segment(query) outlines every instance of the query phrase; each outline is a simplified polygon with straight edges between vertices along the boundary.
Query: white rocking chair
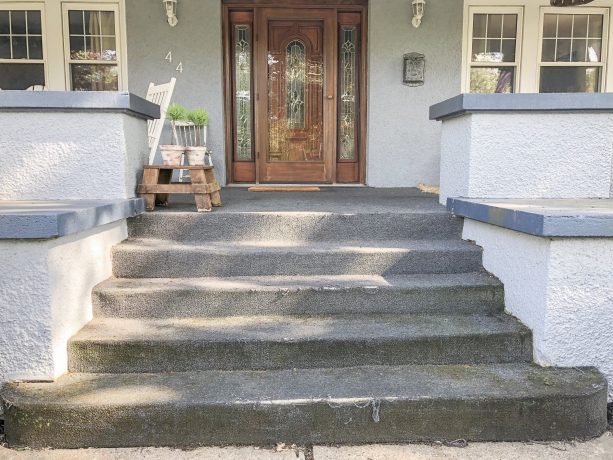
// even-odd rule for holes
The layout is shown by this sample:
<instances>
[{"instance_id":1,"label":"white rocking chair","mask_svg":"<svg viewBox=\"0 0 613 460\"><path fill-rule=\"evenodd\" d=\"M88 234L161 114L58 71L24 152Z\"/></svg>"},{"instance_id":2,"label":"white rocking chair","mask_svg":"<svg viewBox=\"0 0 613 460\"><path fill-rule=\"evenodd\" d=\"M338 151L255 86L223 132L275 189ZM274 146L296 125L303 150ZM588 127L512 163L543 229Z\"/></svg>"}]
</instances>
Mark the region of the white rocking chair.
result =
<instances>
[{"instance_id":1,"label":"white rocking chair","mask_svg":"<svg viewBox=\"0 0 613 460\"><path fill-rule=\"evenodd\" d=\"M158 148L166 117L166 112L171 100L177 78L172 78L169 83L158 85L154 85L154 83L150 83L146 97L147 100L160 106L160 118L148 121L148 135L150 152L149 157L149 164L152 165Z\"/></svg>"}]
</instances>

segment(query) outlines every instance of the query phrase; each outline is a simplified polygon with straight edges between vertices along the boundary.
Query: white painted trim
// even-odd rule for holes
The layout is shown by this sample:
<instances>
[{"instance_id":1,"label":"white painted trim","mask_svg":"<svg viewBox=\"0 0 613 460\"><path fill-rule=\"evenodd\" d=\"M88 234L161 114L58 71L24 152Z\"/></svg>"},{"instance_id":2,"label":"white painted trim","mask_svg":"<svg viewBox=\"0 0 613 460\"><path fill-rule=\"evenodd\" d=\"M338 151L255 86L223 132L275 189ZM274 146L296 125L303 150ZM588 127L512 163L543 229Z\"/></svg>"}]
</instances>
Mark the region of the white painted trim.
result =
<instances>
[{"instance_id":1,"label":"white painted trim","mask_svg":"<svg viewBox=\"0 0 613 460\"><path fill-rule=\"evenodd\" d=\"M81 7L85 9L90 8L111 9L116 11L116 25L119 74L119 91L127 91L128 87L127 33L125 0L80 0L76 2L66 2L62 0L45 0L43 4L38 0L0 0L0 9L39 9L42 4L43 38L43 50L44 56L46 85L49 90L65 91L70 89L70 84L66 61L68 57L65 47L64 32L64 17L63 12L65 5Z\"/></svg>"},{"instance_id":2,"label":"white painted trim","mask_svg":"<svg viewBox=\"0 0 613 460\"><path fill-rule=\"evenodd\" d=\"M541 43L542 29L541 24L542 10L545 9L562 13L578 12L588 14L592 11L606 11L605 39L603 36L603 60L604 66L602 85L602 92L613 92L613 69L613 53L609 52L613 48L610 17L613 6L613 0L596 0L588 5L574 8L550 7L550 0L464 0L463 29L462 73L461 80L462 92L468 93L470 89L469 71L470 45L470 40L472 33L470 26L470 12L471 8L483 9L494 13L504 8L519 7L523 8L523 19L519 83L516 92L527 93L535 93L539 92Z\"/></svg>"}]
</instances>

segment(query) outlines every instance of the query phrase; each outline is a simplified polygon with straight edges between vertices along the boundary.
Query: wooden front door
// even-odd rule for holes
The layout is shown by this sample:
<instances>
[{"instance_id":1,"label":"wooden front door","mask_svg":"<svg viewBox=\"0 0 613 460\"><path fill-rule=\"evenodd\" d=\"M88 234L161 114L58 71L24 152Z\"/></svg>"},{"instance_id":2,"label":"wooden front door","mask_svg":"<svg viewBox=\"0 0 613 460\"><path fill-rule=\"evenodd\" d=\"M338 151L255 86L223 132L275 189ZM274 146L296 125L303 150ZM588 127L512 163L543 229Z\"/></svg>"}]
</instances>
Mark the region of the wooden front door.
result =
<instances>
[{"instance_id":1,"label":"wooden front door","mask_svg":"<svg viewBox=\"0 0 613 460\"><path fill-rule=\"evenodd\" d=\"M362 34L361 26L365 10L347 11L332 7L312 8L254 7L248 10L234 11L227 6L227 31L228 83L227 112L229 128L228 139L233 147L229 171L232 182L284 183L359 183L363 176L362 144L364 112L360 104L365 87L363 75Z\"/></svg>"}]
</instances>

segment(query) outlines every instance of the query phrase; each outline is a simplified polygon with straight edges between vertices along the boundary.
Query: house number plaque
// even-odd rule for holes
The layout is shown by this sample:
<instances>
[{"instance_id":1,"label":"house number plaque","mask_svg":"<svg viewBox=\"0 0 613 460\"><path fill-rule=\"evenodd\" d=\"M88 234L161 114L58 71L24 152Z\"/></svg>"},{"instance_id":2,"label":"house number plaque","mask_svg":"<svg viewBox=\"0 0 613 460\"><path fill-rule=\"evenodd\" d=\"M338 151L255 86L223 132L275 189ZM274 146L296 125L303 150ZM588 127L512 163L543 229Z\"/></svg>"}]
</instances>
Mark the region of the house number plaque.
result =
<instances>
[{"instance_id":1,"label":"house number plaque","mask_svg":"<svg viewBox=\"0 0 613 460\"><path fill-rule=\"evenodd\" d=\"M424 85L425 71L425 55L418 53L409 53L404 55L403 80L403 84L412 87L420 86Z\"/></svg>"}]
</instances>

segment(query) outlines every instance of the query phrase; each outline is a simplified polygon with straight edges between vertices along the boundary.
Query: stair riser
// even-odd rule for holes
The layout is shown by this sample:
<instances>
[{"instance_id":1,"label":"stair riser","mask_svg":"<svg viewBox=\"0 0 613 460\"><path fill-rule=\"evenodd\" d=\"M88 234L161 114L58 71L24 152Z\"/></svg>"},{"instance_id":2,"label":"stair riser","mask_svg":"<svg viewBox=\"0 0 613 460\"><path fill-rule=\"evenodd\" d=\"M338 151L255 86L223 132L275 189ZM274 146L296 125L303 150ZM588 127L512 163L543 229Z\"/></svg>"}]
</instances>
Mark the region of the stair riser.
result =
<instances>
[{"instance_id":1,"label":"stair riser","mask_svg":"<svg viewBox=\"0 0 613 460\"><path fill-rule=\"evenodd\" d=\"M202 343L191 341L173 343L163 342L153 342L100 344L86 341L72 341L69 346L69 368L70 372L95 373L148 373L217 370L261 370L302 368L347 367L369 365L437 364L467 364L529 362L532 358L532 342L529 334L511 333L495 335L455 336L417 339L377 340L362 341L354 340L335 340L307 341L294 343L262 342L255 343L233 342Z\"/></svg>"},{"instance_id":2,"label":"stair riser","mask_svg":"<svg viewBox=\"0 0 613 460\"><path fill-rule=\"evenodd\" d=\"M166 278L216 276L276 276L357 275L433 274L476 272L481 270L481 251L476 249L445 251L414 250L399 252L391 252L350 250L342 252L315 251L310 253L274 252L246 252L220 253L185 250L137 249L127 249L120 246L114 249L113 265L114 275L121 278Z\"/></svg>"},{"instance_id":3,"label":"stair riser","mask_svg":"<svg viewBox=\"0 0 613 460\"><path fill-rule=\"evenodd\" d=\"M504 310L504 292L502 286L477 286L473 287L418 289L366 288L313 289L262 291L166 290L149 290L145 292L119 293L102 289L93 291L94 314L99 317L143 318L177 318L267 315L331 315L354 314L462 314L498 313Z\"/></svg>"},{"instance_id":4,"label":"stair riser","mask_svg":"<svg viewBox=\"0 0 613 460\"><path fill-rule=\"evenodd\" d=\"M6 438L11 446L27 445L32 448L73 448L96 447L100 448L161 446L183 448L203 446L292 444L337 444L396 443L465 440L470 441L511 441L558 440L593 437L602 434L606 427L606 389L581 397L566 397L562 395L552 397L482 398L464 400L440 398L427 400L363 400L358 401L306 400L292 404L278 404L271 402L238 401L233 404L173 404L171 394L163 404L111 409L101 406L97 408L33 406L27 408L9 407L6 412ZM372 406L378 407L378 418Z\"/></svg>"},{"instance_id":5,"label":"stair riser","mask_svg":"<svg viewBox=\"0 0 613 460\"><path fill-rule=\"evenodd\" d=\"M217 213L204 215L193 213L159 213L145 215L129 220L129 235L133 238L155 238L176 241L253 241L276 240L309 241L363 240L438 239L459 238L462 231L462 220L443 213L405 214L302 214L298 215L286 214L227 214Z\"/></svg>"}]
</instances>

